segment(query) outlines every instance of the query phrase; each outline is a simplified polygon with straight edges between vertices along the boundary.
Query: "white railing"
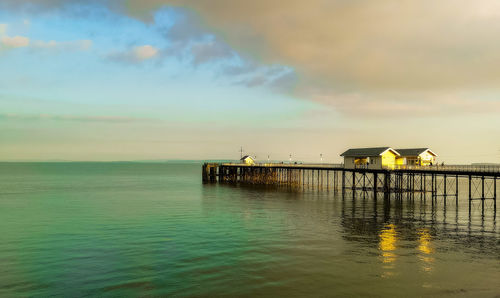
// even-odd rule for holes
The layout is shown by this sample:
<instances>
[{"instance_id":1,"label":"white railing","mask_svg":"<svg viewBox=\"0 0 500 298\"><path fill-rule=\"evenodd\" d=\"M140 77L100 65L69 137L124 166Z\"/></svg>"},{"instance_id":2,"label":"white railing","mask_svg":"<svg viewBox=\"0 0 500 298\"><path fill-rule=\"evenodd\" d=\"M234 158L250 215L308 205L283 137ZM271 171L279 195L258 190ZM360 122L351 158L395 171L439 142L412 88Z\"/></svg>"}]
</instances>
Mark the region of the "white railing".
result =
<instances>
[{"instance_id":1,"label":"white railing","mask_svg":"<svg viewBox=\"0 0 500 298\"><path fill-rule=\"evenodd\" d=\"M429 166L407 165L396 165L387 169L404 170L414 170L437 171L452 171L473 172L496 172L500 173L500 165L435 165Z\"/></svg>"},{"instance_id":2,"label":"white railing","mask_svg":"<svg viewBox=\"0 0 500 298\"><path fill-rule=\"evenodd\" d=\"M335 168L340 168L338 169L344 168L344 165L342 164L315 163L302 163L296 162L298 163L292 162L293 163L287 162L281 162L279 163L275 162L272 162L268 163L257 163L253 164L253 166L257 166L271 167L275 166L280 167L295 167L299 168L304 167L314 167ZM222 163L222 165L235 165L248 166L252 166L252 165L249 164L237 162L228 162L226 163Z\"/></svg>"}]
</instances>

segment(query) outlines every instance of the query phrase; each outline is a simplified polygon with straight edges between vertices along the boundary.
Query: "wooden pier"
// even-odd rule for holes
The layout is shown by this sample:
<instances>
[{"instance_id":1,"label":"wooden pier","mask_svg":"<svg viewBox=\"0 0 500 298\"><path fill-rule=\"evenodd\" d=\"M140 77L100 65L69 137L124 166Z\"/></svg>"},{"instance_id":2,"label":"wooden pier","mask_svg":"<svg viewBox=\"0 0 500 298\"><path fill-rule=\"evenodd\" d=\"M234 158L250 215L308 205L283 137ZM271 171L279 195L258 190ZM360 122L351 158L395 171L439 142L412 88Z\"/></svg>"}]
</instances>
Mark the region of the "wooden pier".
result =
<instances>
[{"instance_id":1,"label":"wooden pier","mask_svg":"<svg viewBox=\"0 0 500 298\"><path fill-rule=\"evenodd\" d=\"M272 164L257 164L253 165L226 163L204 163L202 170L202 178L204 183L219 183L284 186L295 188L305 188L341 192L343 197L351 195L353 199L360 193L364 196L370 193L376 198L381 194L386 200L392 197L399 198L405 197L412 198L419 197L425 200L430 198L432 206L441 198L445 209L448 203L458 206L460 195L466 191L459 188L467 185L469 212L470 214L474 201L480 201L483 214L487 203L491 201L496 216L497 186L497 179L500 180L500 167L487 167L461 166L403 167L391 169L346 168L342 165Z\"/></svg>"}]
</instances>

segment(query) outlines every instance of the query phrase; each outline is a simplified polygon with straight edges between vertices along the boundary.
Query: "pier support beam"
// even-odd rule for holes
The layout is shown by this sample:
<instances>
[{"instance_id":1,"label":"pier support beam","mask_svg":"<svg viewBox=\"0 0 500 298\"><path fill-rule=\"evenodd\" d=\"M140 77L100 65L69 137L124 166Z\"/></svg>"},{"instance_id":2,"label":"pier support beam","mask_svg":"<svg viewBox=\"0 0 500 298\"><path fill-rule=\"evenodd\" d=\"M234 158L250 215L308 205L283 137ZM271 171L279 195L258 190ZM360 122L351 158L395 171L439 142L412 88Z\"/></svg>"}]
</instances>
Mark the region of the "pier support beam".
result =
<instances>
[{"instance_id":1,"label":"pier support beam","mask_svg":"<svg viewBox=\"0 0 500 298\"><path fill-rule=\"evenodd\" d=\"M471 213L472 196L472 177L470 174L468 177L468 182L469 198L469 217Z\"/></svg>"},{"instance_id":2,"label":"pier support beam","mask_svg":"<svg viewBox=\"0 0 500 298\"><path fill-rule=\"evenodd\" d=\"M391 176L390 172L386 171L384 175L384 199L386 200L390 199L391 185Z\"/></svg>"},{"instance_id":3,"label":"pier support beam","mask_svg":"<svg viewBox=\"0 0 500 298\"><path fill-rule=\"evenodd\" d=\"M338 178L337 176L338 171L334 170L334 191L337 191L338 189L338 180L337 182Z\"/></svg>"},{"instance_id":4,"label":"pier support beam","mask_svg":"<svg viewBox=\"0 0 500 298\"><path fill-rule=\"evenodd\" d=\"M448 175L444 174L444 186L443 188L444 192L443 196L444 194L444 204L446 207L447 191L447 176Z\"/></svg>"},{"instance_id":5,"label":"pier support beam","mask_svg":"<svg viewBox=\"0 0 500 298\"><path fill-rule=\"evenodd\" d=\"M494 214L496 218L496 212L497 208L496 210L497 194L497 177L495 177L497 176L493 177L494 189Z\"/></svg>"},{"instance_id":6,"label":"pier support beam","mask_svg":"<svg viewBox=\"0 0 500 298\"><path fill-rule=\"evenodd\" d=\"M342 170L342 197L344 197L345 191L345 170Z\"/></svg>"},{"instance_id":7,"label":"pier support beam","mask_svg":"<svg viewBox=\"0 0 500 298\"><path fill-rule=\"evenodd\" d=\"M482 192L481 196L481 200L482 210L484 214L484 207L485 195L484 188L485 190L484 184L485 186L485 177L483 176L481 176Z\"/></svg>"}]
</instances>

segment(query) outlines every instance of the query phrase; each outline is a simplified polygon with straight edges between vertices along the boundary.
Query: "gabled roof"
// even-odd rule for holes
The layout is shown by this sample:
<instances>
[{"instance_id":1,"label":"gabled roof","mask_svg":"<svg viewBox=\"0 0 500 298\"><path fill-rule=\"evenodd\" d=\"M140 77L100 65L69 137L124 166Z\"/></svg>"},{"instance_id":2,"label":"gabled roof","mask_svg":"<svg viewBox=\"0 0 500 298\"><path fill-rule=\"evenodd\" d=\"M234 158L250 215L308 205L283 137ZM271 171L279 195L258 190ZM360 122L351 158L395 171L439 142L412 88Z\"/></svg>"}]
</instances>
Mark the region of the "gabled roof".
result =
<instances>
[{"instance_id":1,"label":"gabled roof","mask_svg":"<svg viewBox=\"0 0 500 298\"><path fill-rule=\"evenodd\" d=\"M249 155L247 155L243 156L240 160L244 160L248 158L249 158L253 160L253 157Z\"/></svg>"},{"instance_id":2,"label":"gabled roof","mask_svg":"<svg viewBox=\"0 0 500 298\"><path fill-rule=\"evenodd\" d=\"M428 148L409 148L407 149L397 149L397 152L399 152L401 156L417 156L427 151L431 154L435 156L437 156L437 154L436 154Z\"/></svg>"},{"instance_id":3,"label":"gabled roof","mask_svg":"<svg viewBox=\"0 0 500 298\"><path fill-rule=\"evenodd\" d=\"M390 147L377 147L373 148L357 148L349 149L340 155L340 156L349 157L368 157L379 156L386 152L388 150L393 152L394 154L399 156L400 154L395 150Z\"/></svg>"}]
</instances>

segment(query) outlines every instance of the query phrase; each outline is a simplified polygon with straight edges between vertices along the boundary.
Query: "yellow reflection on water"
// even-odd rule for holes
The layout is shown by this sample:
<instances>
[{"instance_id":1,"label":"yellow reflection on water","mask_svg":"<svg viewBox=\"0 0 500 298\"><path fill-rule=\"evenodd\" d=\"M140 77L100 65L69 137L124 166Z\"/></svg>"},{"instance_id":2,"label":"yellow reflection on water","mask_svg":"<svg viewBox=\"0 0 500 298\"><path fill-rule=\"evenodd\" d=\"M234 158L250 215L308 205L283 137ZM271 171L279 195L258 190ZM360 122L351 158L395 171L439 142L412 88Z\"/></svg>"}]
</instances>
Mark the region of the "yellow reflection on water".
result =
<instances>
[{"instance_id":1,"label":"yellow reflection on water","mask_svg":"<svg viewBox=\"0 0 500 298\"><path fill-rule=\"evenodd\" d=\"M422 262L422 269L427 272L432 271L434 260L432 256L434 253L434 249L432 245L432 238L430 234L429 229L425 228L418 229L419 240L418 238L419 244L418 249L420 253L419 258Z\"/></svg>"},{"instance_id":2,"label":"yellow reflection on water","mask_svg":"<svg viewBox=\"0 0 500 298\"><path fill-rule=\"evenodd\" d=\"M392 276L393 274L391 269L394 267L394 263L397 257L394 251L396 250L397 234L394 224L388 224L380 231L379 238L380 238L379 243L379 250L381 251L382 261L384 264L383 268L388 270L382 274L382 277Z\"/></svg>"},{"instance_id":3,"label":"yellow reflection on water","mask_svg":"<svg viewBox=\"0 0 500 298\"><path fill-rule=\"evenodd\" d=\"M382 252L383 260L384 263L390 263L394 262L396 257L393 251L397 250L396 249L397 234L395 230L395 224L387 224L381 231L379 237L380 237L379 248Z\"/></svg>"}]
</instances>

